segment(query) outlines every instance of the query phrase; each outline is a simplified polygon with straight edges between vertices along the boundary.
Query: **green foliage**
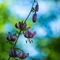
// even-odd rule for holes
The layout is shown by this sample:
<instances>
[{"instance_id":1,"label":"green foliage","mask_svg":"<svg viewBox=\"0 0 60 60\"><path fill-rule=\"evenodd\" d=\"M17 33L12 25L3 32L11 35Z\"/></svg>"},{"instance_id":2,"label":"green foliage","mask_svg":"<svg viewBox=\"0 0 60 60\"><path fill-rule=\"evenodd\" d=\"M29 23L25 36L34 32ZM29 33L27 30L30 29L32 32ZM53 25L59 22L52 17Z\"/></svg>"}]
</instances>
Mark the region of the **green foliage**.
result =
<instances>
[{"instance_id":1,"label":"green foliage","mask_svg":"<svg viewBox=\"0 0 60 60\"><path fill-rule=\"evenodd\" d=\"M43 38L39 39L36 43L36 48L45 53L46 53L47 56L43 59L46 60L60 60L60 36L56 38L49 38L51 39L47 38Z\"/></svg>"},{"instance_id":2,"label":"green foliage","mask_svg":"<svg viewBox=\"0 0 60 60\"><path fill-rule=\"evenodd\" d=\"M7 8L5 3L1 4L0 5L0 24L4 24L6 21L7 23L7 21L9 17L9 12L8 14L9 10Z\"/></svg>"},{"instance_id":3,"label":"green foliage","mask_svg":"<svg viewBox=\"0 0 60 60\"><path fill-rule=\"evenodd\" d=\"M3 60L7 60L8 56L9 50L11 46L10 44L6 43L6 34L0 33L0 60L5 59Z\"/></svg>"},{"instance_id":4,"label":"green foliage","mask_svg":"<svg viewBox=\"0 0 60 60\"><path fill-rule=\"evenodd\" d=\"M48 48L51 49L52 49L59 54L60 54L60 47L59 49L60 45L60 36L57 38L52 38L52 41L49 45L48 43Z\"/></svg>"}]
</instances>

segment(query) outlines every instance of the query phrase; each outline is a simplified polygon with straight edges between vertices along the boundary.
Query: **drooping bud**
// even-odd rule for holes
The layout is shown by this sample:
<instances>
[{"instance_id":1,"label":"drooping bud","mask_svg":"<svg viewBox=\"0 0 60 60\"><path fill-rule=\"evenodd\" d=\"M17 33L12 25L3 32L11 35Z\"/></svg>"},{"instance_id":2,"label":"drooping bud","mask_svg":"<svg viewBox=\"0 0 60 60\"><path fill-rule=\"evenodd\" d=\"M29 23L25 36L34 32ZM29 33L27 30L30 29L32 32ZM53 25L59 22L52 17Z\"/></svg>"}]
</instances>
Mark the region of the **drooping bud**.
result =
<instances>
[{"instance_id":1,"label":"drooping bud","mask_svg":"<svg viewBox=\"0 0 60 60\"><path fill-rule=\"evenodd\" d=\"M36 11L33 15L32 20L34 22L36 22L37 18L37 16Z\"/></svg>"},{"instance_id":2,"label":"drooping bud","mask_svg":"<svg viewBox=\"0 0 60 60\"><path fill-rule=\"evenodd\" d=\"M35 7L35 11L38 11L39 10L39 6L37 2L37 5Z\"/></svg>"}]
</instances>

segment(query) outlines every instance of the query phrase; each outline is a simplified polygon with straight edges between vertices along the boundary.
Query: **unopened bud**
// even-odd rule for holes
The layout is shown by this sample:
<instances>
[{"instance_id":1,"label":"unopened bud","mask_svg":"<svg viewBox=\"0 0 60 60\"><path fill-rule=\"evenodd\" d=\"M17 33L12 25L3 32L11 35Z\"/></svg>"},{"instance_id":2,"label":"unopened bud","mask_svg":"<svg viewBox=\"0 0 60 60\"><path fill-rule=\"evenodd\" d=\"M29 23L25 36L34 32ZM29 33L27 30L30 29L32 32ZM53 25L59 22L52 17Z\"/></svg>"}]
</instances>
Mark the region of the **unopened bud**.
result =
<instances>
[{"instance_id":1,"label":"unopened bud","mask_svg":"<svg viewBox=\"0 0 60 60\"><path fill-rule=\"evenodd\" d=\"M37 16L36 11L33 15L32 20L34 22L36 22L37 18Z\"/></svg>"},{"instance_id":2,"label":"unopened bud","mask_svg":"<svg viewBox=\"0 0 60 60\"><path fill-rule=\"evenodd\" d=\"M35 7L35 11L38 11L39 10L39 6L37 2L37 5Z\"/></svg>"}]
</instances>

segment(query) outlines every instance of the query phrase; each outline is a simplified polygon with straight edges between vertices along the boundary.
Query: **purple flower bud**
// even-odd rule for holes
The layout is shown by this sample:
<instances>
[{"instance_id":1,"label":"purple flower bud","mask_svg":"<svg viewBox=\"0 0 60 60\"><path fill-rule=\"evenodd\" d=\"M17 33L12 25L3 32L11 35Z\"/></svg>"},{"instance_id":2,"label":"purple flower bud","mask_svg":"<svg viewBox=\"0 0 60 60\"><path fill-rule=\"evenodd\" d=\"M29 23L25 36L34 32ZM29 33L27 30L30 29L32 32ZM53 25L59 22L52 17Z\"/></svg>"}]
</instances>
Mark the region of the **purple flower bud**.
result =
<instances>
[{"instance_id":1,"label":"purple flower bud","mask_svg":"<svg viewBox=\"0 0 60 60\"><path fill-rule=\"evenodd\" d=\"M21 59L24 59L28 57L29 55L29 53L25 53L23 50L19 53L18 57Z\"/></svg>"},{"instance_id":2,"label":"purple flower bud","mask_svg":"<svg viewBox=\"0 0 60 60\"><path fill-rule=\"evenodd\" d=\"M28 28L24 34L25 37L28 38L33 38L36 33L34 30L33 34Z\"/></svg>"},{"instance_id":3,"label":"purple flower bud","mask_svg":"<svg viewBox=\"0 0 60 60\"><path fill-rule=\"evenodd\" d=\"M12 57L17 57L19 53L14 49L12 47L10 50L9 56Z\"/></svg>"},{"instance_id":4,"label":"purple flower bud","mask_svg":"<svg viewBox=\"0 0 60 60\"><path fill-rule=\"evenodd\" d=\"M34 22L36 22L37 18L37 16L36 11L33 15L32 20Z\"/></svg>"},{"instance_id":5,"label":"purple flower bud","mask_svg":"<svg viewBox=\"0 0 60 60\"><path fill-rule=\"evenodd\" d=\"M19 22L15 24L15 27L22 30L25 28L26 28L27 25L26 22L22 22L24 21L20 22Z\"/></svg>"},{"instance_id":6,"label":"purple flower bud","mask_svg":"<svg viewBox=\"0 0 60 60\"><path fill-rule=\"evenodd\" d=\"M37 5L35 7L35 11L38 11L39 10L39 6L37 2Z\"/></svg>"},{"instance_id":7,"label":"purple flower bud","mask_svg":"<svg viewBox=\"0 0 60 60\"><path fill-rule=\"evenodd\" d=\"M13 35L9 32L8 33L7 40L10 41L16 42L15 41L17 40L17 36Z\"/></svg>"}]
</instances>

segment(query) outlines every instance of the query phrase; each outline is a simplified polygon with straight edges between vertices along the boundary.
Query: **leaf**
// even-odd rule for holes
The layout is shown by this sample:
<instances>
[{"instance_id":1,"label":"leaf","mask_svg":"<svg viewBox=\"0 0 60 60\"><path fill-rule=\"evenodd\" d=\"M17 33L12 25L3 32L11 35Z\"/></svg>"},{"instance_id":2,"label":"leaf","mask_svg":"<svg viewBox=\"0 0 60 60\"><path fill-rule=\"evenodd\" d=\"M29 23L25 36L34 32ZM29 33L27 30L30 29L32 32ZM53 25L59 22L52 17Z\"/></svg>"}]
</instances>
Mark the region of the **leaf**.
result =
<instances>
[{"instance_id":1,"label":"leaf","mask_svg":"<svg viewBox=\"0 0 60 60\"><path fill-rule=\"evenodd\" d=\"M35 8L33 6L31 11L34 12L35 12Z\"/></svg>"},{"instance_id":2,"label":"leaf","mask_svg":"<svg viewBox=\"0 0 60 60\"><path fill-rule=\"evenodd\" d=\"M14 44L12 41L8 42L12 45Z\"/></svg>"},{"instance_id":3,"label":"leaf","mask_svg":"<svg viewBox=\"0 0 60 60\"><path fill-rule=\"evenodd\" d=\"M19 48L15 48L15 50L22 50Z\"/></svg>"}]
</instances>

